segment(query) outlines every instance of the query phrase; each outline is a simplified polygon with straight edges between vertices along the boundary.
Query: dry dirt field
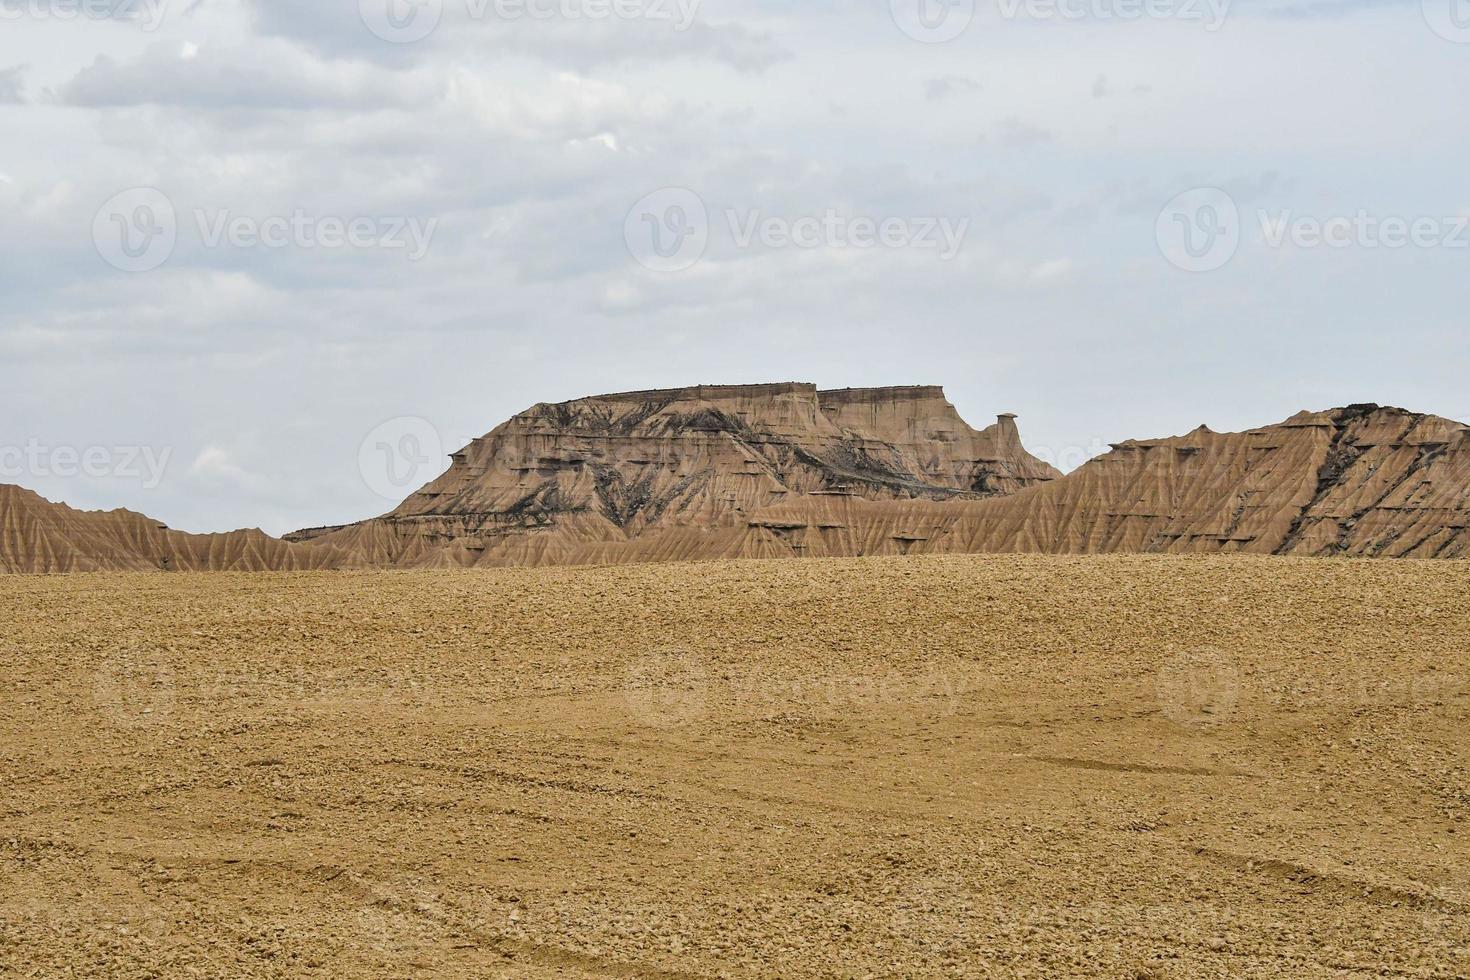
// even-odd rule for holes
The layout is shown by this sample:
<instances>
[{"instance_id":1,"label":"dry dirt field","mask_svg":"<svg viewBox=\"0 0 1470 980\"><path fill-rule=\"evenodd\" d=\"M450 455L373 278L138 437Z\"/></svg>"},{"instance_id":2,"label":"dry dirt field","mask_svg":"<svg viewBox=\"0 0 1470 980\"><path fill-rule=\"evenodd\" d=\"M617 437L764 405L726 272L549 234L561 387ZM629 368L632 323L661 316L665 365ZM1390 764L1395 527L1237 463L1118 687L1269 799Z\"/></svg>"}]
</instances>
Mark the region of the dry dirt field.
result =
<instances>
[{"instance_id":1,"label":"dry dirt field","mask_svg":"<svg viewBox=\"0 0 1470 980\"><path fill-rule=\"evenodd\" d=\"M1470 958L1470 564L1205 558L971 557L729 563L596 569L0 579L8 626L0 638L0 975L159 977L767 977L1068 976L1159 977L1467 976Z\"/></svg>"}]
</instances>

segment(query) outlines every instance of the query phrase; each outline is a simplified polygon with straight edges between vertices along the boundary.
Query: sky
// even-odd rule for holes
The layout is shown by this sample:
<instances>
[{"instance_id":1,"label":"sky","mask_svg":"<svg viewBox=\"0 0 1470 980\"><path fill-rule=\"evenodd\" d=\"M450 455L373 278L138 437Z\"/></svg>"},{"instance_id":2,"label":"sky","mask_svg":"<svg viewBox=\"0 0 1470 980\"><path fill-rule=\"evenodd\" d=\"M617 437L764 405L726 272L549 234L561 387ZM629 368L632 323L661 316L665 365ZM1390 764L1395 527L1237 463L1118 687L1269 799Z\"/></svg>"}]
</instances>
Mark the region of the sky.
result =
<instances>
[{"instance_id":1,"label":"sky","mask_svg":"<svg viewBox=\"0 0 1470 980\"><path fill-rule=\"evenodd\" d=\"M936 383L977 428L1014 411L1029 449L1069 470L1118 440L1267 425L1297 412L1371 400L1470 421L1470 184L1470 0L41 0L0 0L0 478L84 509L132 508L189 532L261 527L273 534L380 514L446 465L445 455L531 405L604 392L710 383L809 381L827 387Z\"/></svg>"}]
</instances>

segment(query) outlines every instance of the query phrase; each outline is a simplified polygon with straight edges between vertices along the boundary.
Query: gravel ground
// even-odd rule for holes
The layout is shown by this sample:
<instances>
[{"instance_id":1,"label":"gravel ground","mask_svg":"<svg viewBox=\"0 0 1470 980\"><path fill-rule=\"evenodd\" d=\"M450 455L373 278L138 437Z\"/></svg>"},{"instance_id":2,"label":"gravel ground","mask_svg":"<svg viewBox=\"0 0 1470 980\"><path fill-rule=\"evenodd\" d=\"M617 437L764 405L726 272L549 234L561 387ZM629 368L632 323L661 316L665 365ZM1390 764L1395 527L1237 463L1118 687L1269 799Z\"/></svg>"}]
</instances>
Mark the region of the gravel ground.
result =
<instances>
[{"instance_id":1,"label":"gravel ground","mask_svg":"<svg viewBox=\"0 0 1470 980\"><path fill-rule=\"evenodd\" d=\"M1011 556L722 563L593 569L0 579L9 627L0 638L0 976L688 977L1069 976L1152 977L1467 976L1470 967L1470 564L1214 558Z\"/></svg>"}]
</instances>

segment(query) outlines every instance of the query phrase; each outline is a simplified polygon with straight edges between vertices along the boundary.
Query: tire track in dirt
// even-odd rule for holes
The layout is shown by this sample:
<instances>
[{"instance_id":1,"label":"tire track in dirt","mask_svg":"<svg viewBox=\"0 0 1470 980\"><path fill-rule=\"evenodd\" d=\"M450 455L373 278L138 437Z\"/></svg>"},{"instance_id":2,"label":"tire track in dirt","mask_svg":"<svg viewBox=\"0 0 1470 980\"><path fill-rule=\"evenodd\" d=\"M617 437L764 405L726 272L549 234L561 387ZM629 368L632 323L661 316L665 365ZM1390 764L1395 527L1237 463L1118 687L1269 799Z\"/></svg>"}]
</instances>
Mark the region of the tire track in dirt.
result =
<instances>
[{"instance_id":1,"label":"tire track in dirt","mask_svg":"<svg viewBox=\"0 0 1470 980\"><path fill-rule=\"evenodd\" d=\"M594 955L519 939L474 921L468 916L441 903L425 909L424 903L409 902L388 889L345 868L334 866L316 866L305 875L315 883L331 887L368 905L383 905L457 932L472 939L482 948L500 955L507 960L553 969L576 969L608 977L637 978L641 980L712 980L711 975L663 968Z\"/></svg>"},{"instance_id":2,"label":"tire track in dirt","mask_svg":"<svg viewBox=\"0 0 1470 980\"><path fill-rule=\"evenodd\" d=\"M1158 775L1170 775L1243 778L1252 779L1259 778L1252 774L1237 770L1155 765L1139 763L1121 763L1098 760L1064 757L1032 756L1033 760L1061 767L1096 771Z\"/></svg>"},{"instance_id":3,"label":"tire track in dirt","mask_svg":"<svg viewBox=\"0 0 1470 980\"><path fill-rule=\"evenodd\" d=\"M403 759L392 759L376 763L381 766L400 766L424 771L453 773L468 779L541 789L557 790L579 794L614 797L647 802L676 803L676 799L659 793L626 787L609 786L576 780L526 774L490 767L434 763Z\"/></svg>"},{"instance_id":4,"label":"tire track in dirt","mask_svg":"<svg viewBox=\"0 0 1470 980\"><path fill-rule=\"evenodd\" d=\"M1330 872L1320 871L1298 863L1272 858L1244 855L1209 847L1194 847L1189 850L1195 856L1216 864L1289 883L1342 898L1377 905L1405 904L1413 908L1460 914L1470 913L1470 905L1396 886L1380 885Z\"/></svg>"}]
</instances>

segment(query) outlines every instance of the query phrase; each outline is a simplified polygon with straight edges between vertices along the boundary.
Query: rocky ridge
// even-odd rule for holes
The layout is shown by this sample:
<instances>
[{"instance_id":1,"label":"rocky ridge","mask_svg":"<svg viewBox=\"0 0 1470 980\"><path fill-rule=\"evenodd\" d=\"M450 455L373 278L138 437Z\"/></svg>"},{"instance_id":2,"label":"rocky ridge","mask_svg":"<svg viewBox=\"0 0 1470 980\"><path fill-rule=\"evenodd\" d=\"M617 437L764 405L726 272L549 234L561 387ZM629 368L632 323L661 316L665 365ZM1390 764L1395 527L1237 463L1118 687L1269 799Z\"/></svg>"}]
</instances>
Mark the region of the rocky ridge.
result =
<instances>
[{"instance_id":1,"label":"rocky ridge","mask_svg":"<svg viewBox=\"0 0 1470 980\"><path fill-rule=\"evenodd\" d=\"M815 502L830 498L890 501L976 500L1013 493L1062 475L1024 450L1012 415L978 432L963 421L938 386L820 391L814 385L791 383L630 392L534 406L454 455L451 469L384 517L348 527L297 533L292 540L321 542L363 557L369 564L533 564L613 559L632 542L675 529L691 531L673 553L682 558L706 557L701 539L721 542L758 526L761 512L791 501Z\"/></svg>"},{"instance_id":2,"label":"rocky ridge","mask_svg":"<svg viewBox=\"0 0 1470 980\"><path fill-rule=\"evenodd\" d=\"M27 489L0 484L0 573L45 573L107 571L280 571L338 568L351 563L348 556L328 548L291 544L254 529L218 534L192 534L176 531L149 517L122 509L105 512L80 511L45 499Z\"/></svg>"},{"instance_id":3,"label":"rocky ridge","mask_svg":"<svg viewBox=\"0 0 1470 980\"><path fill-rule=\"evenodd\" d=\"M1065 477L1024 449L1013 415L979 431L962 421L939 387L818 390L814 385L790 383L630 392L534 406L454 454L450 470L382 517L347 526L305 530L278 541L258 531L189 536L129 511L84 514L13 487L0 488L0 570L14 572L110 570L243 570L615 563L676 560L994 552L1188 552L1448 558L1470 556L1470 427L1447 419L1369 404L1299 414L1281 423L1238 433L1217 433L1203 426L1181 437L1125 441Z\"/></svg>"}]
</instances>

